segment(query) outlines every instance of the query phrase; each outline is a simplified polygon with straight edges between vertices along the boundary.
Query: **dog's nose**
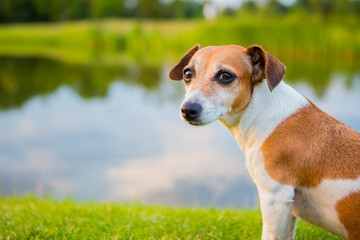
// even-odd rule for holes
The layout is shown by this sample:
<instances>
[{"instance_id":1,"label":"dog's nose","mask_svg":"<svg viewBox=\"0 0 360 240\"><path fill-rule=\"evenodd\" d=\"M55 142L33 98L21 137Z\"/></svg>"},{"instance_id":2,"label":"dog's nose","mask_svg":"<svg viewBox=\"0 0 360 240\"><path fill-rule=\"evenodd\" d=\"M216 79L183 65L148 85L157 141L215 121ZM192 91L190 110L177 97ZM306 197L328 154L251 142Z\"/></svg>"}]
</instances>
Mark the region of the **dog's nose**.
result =
<instances>
[{"instance_id":1,"label":"dog's nose","mask_svg":"<svg viewBox=\"0 0 360 240\"><path fill-rule=\"evenodd\" d=\"M185 102L181 108L181 112L183 117L188 120L193 120L200 115L202 109L200 104L199 103L191 102Z\"/></svg>"}]
</instances>

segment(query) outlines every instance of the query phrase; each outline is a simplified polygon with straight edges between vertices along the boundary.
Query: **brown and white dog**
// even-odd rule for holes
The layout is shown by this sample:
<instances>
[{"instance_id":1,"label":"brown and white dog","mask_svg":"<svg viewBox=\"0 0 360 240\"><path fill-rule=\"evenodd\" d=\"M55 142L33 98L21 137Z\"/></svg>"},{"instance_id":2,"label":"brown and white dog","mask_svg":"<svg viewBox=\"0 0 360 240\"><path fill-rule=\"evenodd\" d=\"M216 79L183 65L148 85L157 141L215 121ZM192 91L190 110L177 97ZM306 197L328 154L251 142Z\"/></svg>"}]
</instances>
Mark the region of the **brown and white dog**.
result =
<instances>
[{"instance_id":1,"label":"brown and white dog","mask_svg":"<svg viewBox=\"0 0 360 240\"><path fill-rule=\"evenodd\" d=\"M294 239L297 217L346 239L360 239L360 134L346 125L338 121L320 110L306 98L282 81L285 74L285 67L279 60L256 45L246 48L234 45L224 46L214 46L202 48L197 44L187 52L169 72L169 77L173 80L184 80L186 93L181 109L181 117L191 125L204 125L218 120L228 128L245 155L247 167L258 189L263 221L262 239Z\"/></svg>"}]
</instances>

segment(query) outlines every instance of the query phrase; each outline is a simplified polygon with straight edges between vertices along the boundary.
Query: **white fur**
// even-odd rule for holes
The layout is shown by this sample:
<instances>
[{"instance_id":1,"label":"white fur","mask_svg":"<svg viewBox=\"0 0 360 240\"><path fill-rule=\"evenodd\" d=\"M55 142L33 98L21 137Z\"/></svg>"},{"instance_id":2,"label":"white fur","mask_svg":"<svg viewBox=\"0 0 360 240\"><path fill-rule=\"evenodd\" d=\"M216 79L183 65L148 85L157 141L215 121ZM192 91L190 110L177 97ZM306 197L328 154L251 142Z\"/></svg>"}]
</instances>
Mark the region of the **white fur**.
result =
<instances>
[{"instance_id":1,"label":"white fur","mask_svg":"<svg viewBox=\"0 0 360 240\"><path fill-rule=\"evenodd\" d=\"M324 180L315 188L297 188L296 190L294 207L293 211L296 216L303 219L308 222L321 227L344 238L347 238L347 234L346 230L339 220L336 211L336 206L337 202L352 193L360 190L360 178L353 180Z\"/></svg>"},{"instance_id":2,"label":"white fur","mask_svg":"<svg viewBox=\"0 0 360 240\"><path fill-rule=\"evenodd\" d=\"M241 149L245 152L250 148L253 147L259 148L270 133L286 118L293 114L299 109L304 107L309 104L306 98L284 82L282 81L271 93L266 81L265 80L255 87L252 98L244 113L240 117L239 134L236 139ZM228 121L227 119L233 118L236 116L224 116L223 120Z\"/></svg>"},{"instance_id":3,"label":"white fur","mask_svg":"<svg viewBox=\"0 0 360 240\"><path fill-rule=\"evenodd\" d=\"M262 155L261 148L264 141L275 128L285 119L294 113L299 109L304 107L310 103L304 97L282 81L271 93L265 80L255 87L252 98L244 113L240 115L232 115L226 114L222 118L226 125L234 126L229 128L245 155L247 167L259 191L260 203L263 219L263 229L262 240L279 239L293 239L296 220L291 214L294 196L294 187L280 184L272 179L265 170L264 165L264 159ZM234 124L237 120L239 124Z\"/></svg>"},{"instance_id":4,"label":"white fur","mask_svg":"<svg viewBox=\"0 0 360 240\"><path fill-rule=\"evenodd\" d=\"M186 93L185 98L183 101L182 105L186 102L196 102L200 104L202 108L202 111L200 115L196 120L196 122L189 122L192 124L199 124L204 125L215 121L225 114L228 110L225 104L227 101L226 97L228 97L228 94L221 94L221 89L219 89L219 94L216 95L209 98L206 98L201 92L199 88L198 88L194 90ZM188 122L188 120L187 120L182 117L183 120Z\"/></svg>"},{"instance_id":5,"label":"white fur","mask_svg":"<svg viewBox=\"0 0 360 240\"><path fill-rule=\"evenodd\" d=\"M260 200L260 206L262 214L263 223L262 240L271 240L286 239L289 230L294 194L294 188L291 186L283 185L277 182L270 177L265 170L264 164L264 160L262 153L259 149L251 149L246 152L246 164L251 175L258 189Z\"/></svg>"}]
</instances>

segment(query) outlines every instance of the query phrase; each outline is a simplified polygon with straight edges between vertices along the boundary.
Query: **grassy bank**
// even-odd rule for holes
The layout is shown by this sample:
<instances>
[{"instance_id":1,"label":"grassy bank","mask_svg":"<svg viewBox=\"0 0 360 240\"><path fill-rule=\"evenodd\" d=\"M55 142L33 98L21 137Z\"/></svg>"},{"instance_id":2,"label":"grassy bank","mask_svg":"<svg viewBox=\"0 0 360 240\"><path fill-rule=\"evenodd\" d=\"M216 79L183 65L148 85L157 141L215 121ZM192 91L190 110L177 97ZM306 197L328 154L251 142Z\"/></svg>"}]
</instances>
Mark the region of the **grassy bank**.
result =
<instances>
[{"instance_id":1,"label":"grassy bank","mask_svg":"<svg viewBox=\"0 0 360 240\"><path fill-rule=\"evenodd\" d=\"M168 57L169 49L169 44L173 43L173 39L181 33L189 30L193 30L200 26L200 22L195 20L191 21L187 20L177 21L148 21L121 19L107 19L105 20L90 20L62 23L24 24L16 24L0 25L0 55L38 56L56 59L71 63L83 63L87 64L96 61L114 65L132 62L139 62L158 65L167 60L163 57Z\"/></svg>"},{"instance_id":2,"label":"grassy bank","mask_svg":"<svg viewBox=\"0 0 360 240\"><path fill-rule=\"evenodd\" d=\"M257 43L262 45L272 53L282 59L323 60L328 57L336 61L345 61L349 62L360 58L360 32L358 20L354 19L345 19L341 22L314 17L306 17L302 15L291 15L283 17L254 17L241 15L241 16L209 22L202 20L163 20L159 21L151 20L142 21L121 19L91 20L63 23L31 24L13 24L0 26L0 55L20 55L43 56L62 59L67 62L86 62L100 61L114 64L128 62L136 62L160 64L176 59L195 43L199 42L205 46L210 45L237 44L245 46Z\"/></svg>"},{"instance_id":3,"label":"grassy bank","mask_svg":"<svg viewBox=\"0 0 360 240\"><path fill-rule=\"evenodd\" d=\"M49 199L38 199L30 197L20 198L4 198L0 199L0 239L260 239L261 233L261 216L258 210L207 209L174 208L154 206L146 206L138 204L92 203L81 203L69 200L60 202ZM318 228L300 221L297 230L297 239L338 239Z\"/></svg>"}]
</instances>

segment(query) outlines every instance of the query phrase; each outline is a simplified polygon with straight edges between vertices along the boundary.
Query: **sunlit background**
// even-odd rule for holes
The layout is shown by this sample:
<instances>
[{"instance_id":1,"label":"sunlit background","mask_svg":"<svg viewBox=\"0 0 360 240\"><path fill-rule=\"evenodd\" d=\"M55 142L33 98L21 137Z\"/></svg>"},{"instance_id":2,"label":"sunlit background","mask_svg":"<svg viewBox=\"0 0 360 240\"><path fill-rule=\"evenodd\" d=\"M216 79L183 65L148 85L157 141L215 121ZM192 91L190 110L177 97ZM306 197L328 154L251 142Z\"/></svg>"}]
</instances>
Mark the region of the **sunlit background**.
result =
<instances>
[{"instance_id":1,"label":"sunlit background","mask_svg":"<svg viewBox=\"0 0 360 240\"><path fill-rule=\"evenodd\" d=\"M2 196L32 194L38 196L50 196L57 199L71 198L88 201L129 201L176 206L255 207L258 203L256 188L246 170L243 155L229 132L217 122L199 129L187 125L179 119L179 108L184 92L182 83L170 81L167 76L168 71L184 52L196 43L207 45L238 44L244 46L259 44L282 61L287 67L286 81L328 113L360 132L360 0L272 0L252 1L136 0L0 0L0 191Z\"/></svg>"}]
</instances>

